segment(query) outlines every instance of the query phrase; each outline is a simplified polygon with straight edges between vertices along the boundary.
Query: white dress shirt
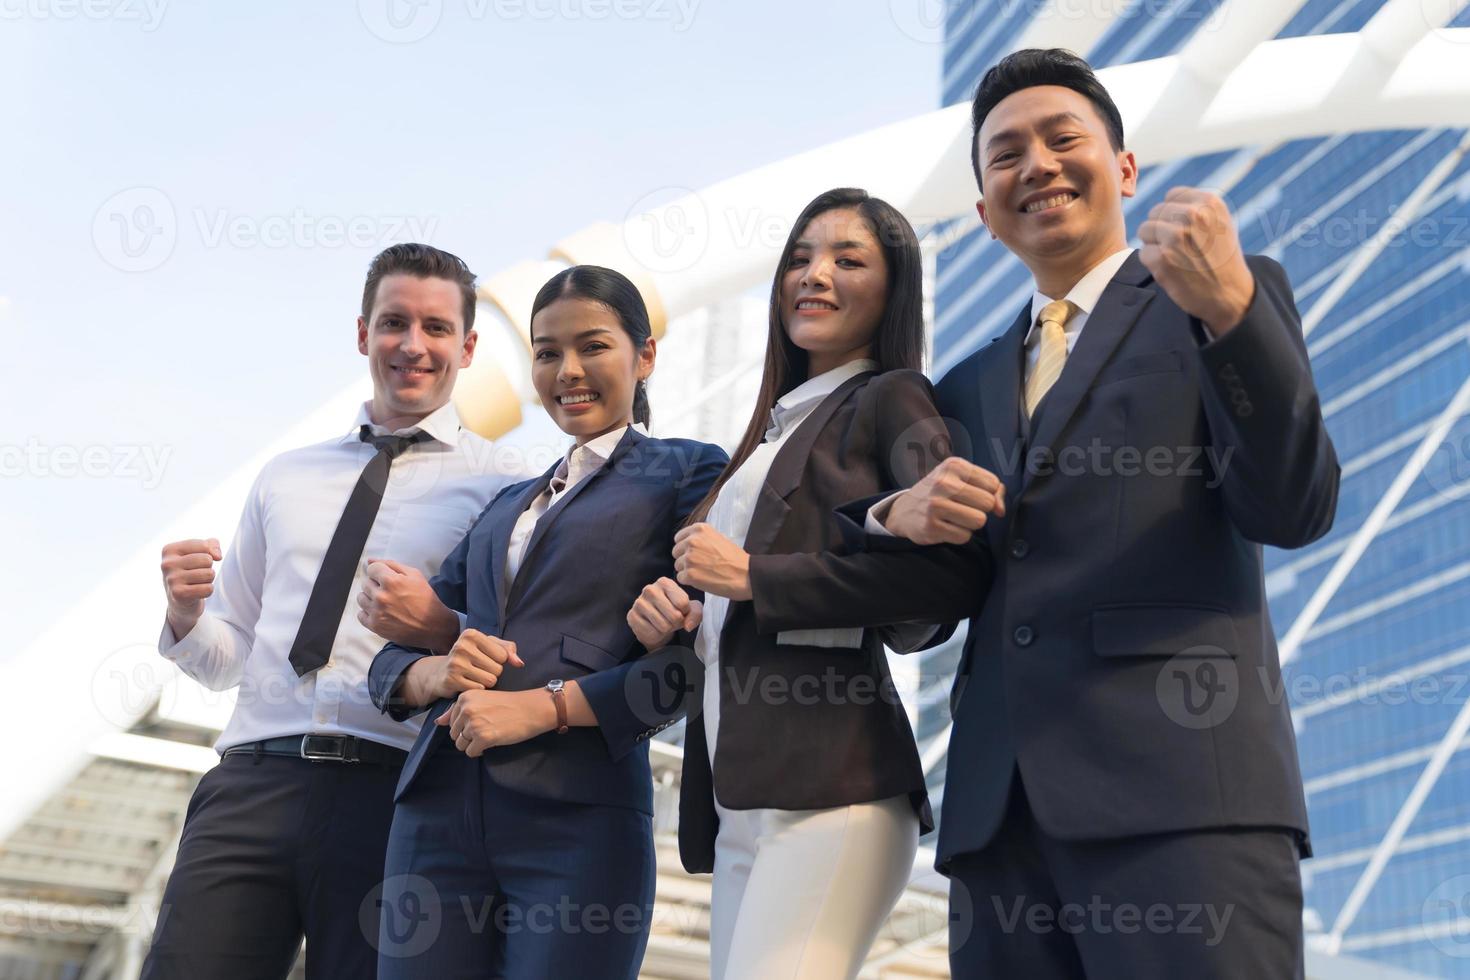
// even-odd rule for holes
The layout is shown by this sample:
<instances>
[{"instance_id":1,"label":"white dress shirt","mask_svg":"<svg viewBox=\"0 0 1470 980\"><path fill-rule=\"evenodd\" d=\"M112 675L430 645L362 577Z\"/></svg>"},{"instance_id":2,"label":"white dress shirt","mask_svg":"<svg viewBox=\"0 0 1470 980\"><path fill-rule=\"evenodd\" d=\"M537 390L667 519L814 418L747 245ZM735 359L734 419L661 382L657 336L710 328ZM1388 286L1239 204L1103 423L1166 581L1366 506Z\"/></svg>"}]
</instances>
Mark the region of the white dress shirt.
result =
<instances>
[{"instance_id":1,"label":"white dress shirt","mask_svg":"<svg viewBox=\"0 0 1470 980\"><path fill-rule=\"evenodd\" d=\"M371 423L364 404L351 428L339 438L282 453L265 465L251 489L233 542L219 566L205 613L186 636L177 640L166 622L159 640L159 653L206 687L217 691L238 687L236 707L215 748L221 752L232 746L274 737L310 733L354 735L406 750L412 745L422 720L395 722L371 704L366 682L370 662L386 641L359 623L357 596L361 590L367 559L391 558L432 576L496 491L525 475L496 468L492 444L464 428L450 403L397 435L423 430L431 439L411 446L393 462L387 487L363 552L327 665L298 678L288 658L328 545L361 472L377 450L360 439L360 426ZM374 424L374 435L387 432Z\"/></svg>"},{"instance_id":2,"label":"white dress shirt","mask_svg":"<svg viewBox=\"0 0 1470 980\"><path fill-rule=\"evenodd\" d=\"M809 379L781 397L771 411L771 425L762 441L722 486L705 521L736 544L744 546L755 507L771 466L783 445L825 398L853 376L879 368L876 361L861 358ZM731 602L725 597L706 594L695 650L707 669L703 705L707 746L713 767L719 716L719 642ZM777 643L829 647L860 647L863 633L862 628L787 631L778 634Z\"/></svg>"},{"instance_id":3,"label":"white dress shirt","mask_svg":"<svg viewBox=\"0 0 1470 980\"><path fill-rule=\"evenodd\" d=\"M541 516L574 487L601 468L625 435L627 426L609 431L581 445L573 445L560 462L548 486L518 518L512 530L508 544L504 579L506 588L510 588L524 560L527 545ZM640 422L630 426L645 437L649 432Z\"/></svg>"}]
</instances>

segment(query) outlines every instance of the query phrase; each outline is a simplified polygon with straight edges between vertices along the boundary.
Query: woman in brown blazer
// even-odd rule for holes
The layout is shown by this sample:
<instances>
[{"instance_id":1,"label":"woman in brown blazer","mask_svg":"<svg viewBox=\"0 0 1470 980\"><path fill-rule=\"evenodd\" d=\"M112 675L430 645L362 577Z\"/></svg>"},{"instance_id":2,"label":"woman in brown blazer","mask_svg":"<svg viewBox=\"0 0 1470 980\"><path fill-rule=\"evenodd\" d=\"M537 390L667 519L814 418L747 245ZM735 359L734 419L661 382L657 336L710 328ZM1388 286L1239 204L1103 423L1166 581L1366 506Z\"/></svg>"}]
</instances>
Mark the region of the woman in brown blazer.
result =
<instances>
[{"instance_id":1,"label":"woman in brown blazer","mask_svg":"<svg viewBox=\"0 0 1470 980\"><path fill-rule=\"evenodd\" d=\"M698 623L694 647L704 668L690 696L680 811L680 853L690 871L713 871L711 974L713 980L852 977L910 876L920 834L932 829L924 775L907 715L888 670L883 644L914 650L935 637L929 626L758 634L747 585L699 600L666 577L646 587L627 618L636 636L652 651ZM839 550L842 536L832 510L843 503L908 487L949 453L948 438L922 373L921 253L913 229L895 208L856 189L837 189L818 196L800 215L784 248L772 288L766 363L757 406L728 467L676 538L676 571L692 550L711 556L738 581L750 555ZM956 619L967 615L983 588L973 581L955 584Z\"/></svg>"}]
</instances>

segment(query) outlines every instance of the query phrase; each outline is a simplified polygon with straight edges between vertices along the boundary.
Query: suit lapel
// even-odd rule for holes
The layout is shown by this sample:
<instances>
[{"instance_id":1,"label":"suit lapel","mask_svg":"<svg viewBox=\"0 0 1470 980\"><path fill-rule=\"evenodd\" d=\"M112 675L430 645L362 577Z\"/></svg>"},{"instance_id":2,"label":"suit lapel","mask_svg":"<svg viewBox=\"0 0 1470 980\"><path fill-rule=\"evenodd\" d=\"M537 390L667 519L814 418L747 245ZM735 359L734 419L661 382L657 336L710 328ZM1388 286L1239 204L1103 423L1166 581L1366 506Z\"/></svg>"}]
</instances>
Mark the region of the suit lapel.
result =
<instances>
[{"instance_id":1,"label":"suit lapel","mask_svg":"<svg viewBox=\"0 0 1470 980\"><path fill-rule=\"evenodd\" d=\"M1154 294L1141 286L1150 278L1136 251L1124 263L1103 292L1096 307L1089 316L1073 351L1068 357L1060 378L1043 400L1033 428L1030 446L1037 449L1050 448L1074 415L1096 376L1139 317ZM1031 480L1028 472L1022 479L1022 491Z\"/></svg>"},{"instance_id":2,"label":"suit lapel","mask_svg":"<svg viewBox=\"0 0 1470 980\"><path fill-rule=\"evenodd\" d=\"M798 426L782 445L773 460L755 507L745 541L745 550L751 554L766 554L790 509L785 502L801 483L814 443L838 408L855 388L867 382L873 376L873 372L863 372L845 381L822 401Z\"/></svg>"},{"instance_id":3,"label":"suit lapel","mask_svg":"<svg viewBox=\"0 0 1470 980\"><path fill-rule=\"evenodd\" d=\"M523 592L530 577L528 573L538 548L545 536L549 527L566 508L587 488L609 471L630 448L644 441L645 437L629 426L605 462L590 474L566 491L559 500L545 511L537 520L526 546L515 581L512 585L507 601L507 605L516 600Z\"/></svg>"},{"instance_id":4,"label":"suit lapel","mask_svg":"<svg viewBox=\"0 0 1470 980\"><path fill-rule=\"evenodd\" d=\"M980 361L977 381L982 415L981 431L991 444L984 447L971 447L975 457L984 460L983 450L990 451L1006 489L1007 499L1014 500L1020 488L1024 465L1021 426L1021 382L1024 372L1024 342L1031 323L1029 301L1012 326L998 338Z\"/></svg>"},{"instance_id":5,"label":"suit lapel","mask_svg":"<svg viewBox=\"0 0 1470 980\"><path fill-rule=\"evenodd\" d=\"M496 517L491 539L492 573L498 605L498 627L503 629L509 592L505 578L509 542L516 522L535 499L546 490L557 467L558 462L512 498Z\"/></svg>"}]
</instances>

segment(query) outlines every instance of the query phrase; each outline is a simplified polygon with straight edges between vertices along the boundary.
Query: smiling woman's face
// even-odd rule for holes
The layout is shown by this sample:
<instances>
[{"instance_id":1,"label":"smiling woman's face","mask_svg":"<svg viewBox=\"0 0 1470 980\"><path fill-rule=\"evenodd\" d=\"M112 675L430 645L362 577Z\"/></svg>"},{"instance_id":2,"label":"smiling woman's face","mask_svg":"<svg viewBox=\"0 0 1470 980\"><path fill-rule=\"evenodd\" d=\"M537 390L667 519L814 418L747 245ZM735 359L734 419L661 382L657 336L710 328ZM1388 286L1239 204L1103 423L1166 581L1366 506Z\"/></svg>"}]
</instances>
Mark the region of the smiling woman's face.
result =
<instances>
[{"instance_id":1,"label":"smiling woman's face","mask_svg":"<svg viewBox=\"0 0 1470 980\"><path fill-rule=\"evenodd\" d=\"M886 262L880 246L864 218L856 210L839 207L813 217L796 242L782 279L780 295L781 319L792 342L809 354L809 376L815 376L858 357L868 356L886 303L888 277Z\"/></svg>"},{"instance_id":2,"label":"smiling woman's face","mask_svg":"<svg viewBox=\"0 0 1470 980\"><path fill-rule=\"evenodd\" d=\"M536 313L531 325L533 351L532 380L537 393L554 422L580 444L632 422L636 384L651 375L655 359L655 344L651 337L641 350L636 349L615 313L601 303L570 297L555 300Z\"/></svg>"}]
</instances>

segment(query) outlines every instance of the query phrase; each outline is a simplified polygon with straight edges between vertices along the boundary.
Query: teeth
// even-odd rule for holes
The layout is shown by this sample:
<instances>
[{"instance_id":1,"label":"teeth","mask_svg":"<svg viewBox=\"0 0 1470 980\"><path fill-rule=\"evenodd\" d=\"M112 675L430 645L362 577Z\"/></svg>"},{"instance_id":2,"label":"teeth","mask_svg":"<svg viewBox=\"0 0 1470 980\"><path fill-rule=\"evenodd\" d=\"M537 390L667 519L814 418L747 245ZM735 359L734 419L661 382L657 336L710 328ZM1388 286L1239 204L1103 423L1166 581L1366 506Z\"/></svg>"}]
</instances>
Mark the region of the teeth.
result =
<instances>
[{"instance_id":1,"label":"teeth","mask_svg":"<svg viewBox=\"0 0 1470 980\"><path fill-rule=\"evenodd\" d=\"M582 394L565 396L561 396L558 401L564 405L590 402L598 399L600 396L595 393L590 394Z\"/></svg>"},{"instance_id":2,"label":"teeth","mask_svg":"<svg viewBox=\"0 0 1470 980\"><path fill-rule=\"evenodd\" d=\"M827 309L836 310L835 305L819 301L802 301L797 304L797 310L810 309Z\"/></svg>"},{"instance_id":3,"label":"teeth","mask_svg":"<svg viewBox=\"0 0 1470 980\"><path fill-rule=\"evenodd\" d=\"M399 367L395 369L404 373L419 374L426 374L431 373L428 369L424 368L406 367Z\"/></svg>"},{"instance_id":4,"label":"teeth","mask_svg":"<svg viewBox=\"0 0 1470 980\"><path fill-rule=\"evenodd\" d=\"M1073 195L1069 193L1064 193L1039 201L1033 202L1025 207L1025 213L1035 213L1049 208L1061 206L1069 202L1073 199Z\"/></svg>"}]
</instances>

